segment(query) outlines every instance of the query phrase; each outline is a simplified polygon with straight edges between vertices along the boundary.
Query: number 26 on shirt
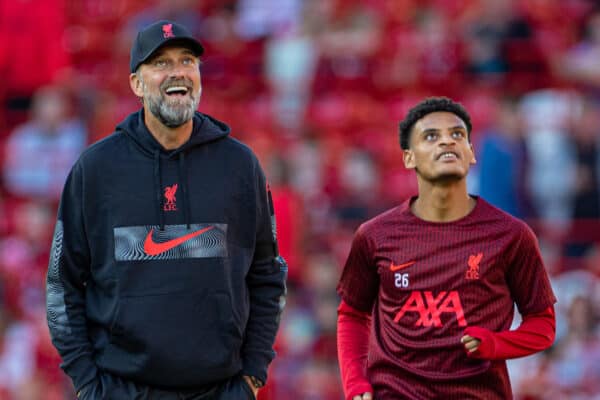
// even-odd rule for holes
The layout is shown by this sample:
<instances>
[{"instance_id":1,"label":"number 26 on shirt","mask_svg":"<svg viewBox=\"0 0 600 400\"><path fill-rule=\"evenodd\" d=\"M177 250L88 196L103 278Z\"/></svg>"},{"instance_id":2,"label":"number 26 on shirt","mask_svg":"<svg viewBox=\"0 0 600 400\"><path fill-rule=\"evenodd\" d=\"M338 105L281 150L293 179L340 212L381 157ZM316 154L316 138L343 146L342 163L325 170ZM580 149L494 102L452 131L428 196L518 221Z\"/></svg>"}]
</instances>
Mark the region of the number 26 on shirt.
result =
<instances>
[{"instance_id":1,"label":"number 26 on shirt","mask_svg":"<svg viewBox=\"0 0 600 400\"><path fill-rule=\"evenodd\" d=\"M409 274L407 273L396 273L394 274L395 282L395 286L398 288L407 288L409 285Z\"/></svg>"}]
</instances>

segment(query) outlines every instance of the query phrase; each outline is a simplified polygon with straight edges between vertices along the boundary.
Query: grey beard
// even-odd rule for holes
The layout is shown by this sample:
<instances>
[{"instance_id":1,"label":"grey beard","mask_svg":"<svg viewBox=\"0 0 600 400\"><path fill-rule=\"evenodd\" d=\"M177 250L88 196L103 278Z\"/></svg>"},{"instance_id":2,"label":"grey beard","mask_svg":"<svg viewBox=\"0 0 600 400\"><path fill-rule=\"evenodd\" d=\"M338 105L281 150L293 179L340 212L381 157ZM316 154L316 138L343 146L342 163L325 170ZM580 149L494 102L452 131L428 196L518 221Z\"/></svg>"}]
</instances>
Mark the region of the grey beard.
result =
<instances>
[{"instance_id":1,"label":"grey beard","mask_svg":"<svg viewBox=\"0 0 600 400\"><path fill-rule=\"evenodd\" d=\"M161 123L170 128L176 128L191 120L199 104L199 99L191 96L192 101L190 102L172 105L165 99L161 96L159 97L147 96L148 103L147 101L151 113L157 117Z\"/></svg>"},{"instance_id":2,"label":"grey beard","mask_svg":"<svg viewBox=\"0 0 600 400\"><path fill-rule=\"evenodd\" d=\"M191 102L182 101L175 104L169 104L169 101L161 94L154 96L148 94L145 83L142 81L144 96L150 112L164 125L170 128L175 128L184 124L192 119L198 107L200 98L200 94L199 92L196 98L193 93L190 93Z\"/></svg>"}]
</instances>

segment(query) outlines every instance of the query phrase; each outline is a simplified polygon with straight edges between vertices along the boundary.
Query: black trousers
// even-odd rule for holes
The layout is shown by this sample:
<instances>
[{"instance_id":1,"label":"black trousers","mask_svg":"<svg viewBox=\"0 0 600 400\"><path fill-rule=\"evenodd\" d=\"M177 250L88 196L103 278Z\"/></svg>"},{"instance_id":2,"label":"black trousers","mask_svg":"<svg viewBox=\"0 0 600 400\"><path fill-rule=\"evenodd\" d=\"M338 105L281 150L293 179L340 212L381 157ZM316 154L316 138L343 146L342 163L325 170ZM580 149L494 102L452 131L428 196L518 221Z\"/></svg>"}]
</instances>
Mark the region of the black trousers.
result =
<instances>
[{"instance_id":1,"label":"black trousers","mask_svg":"<svg viewBox=\"0 0 600 400\"><path fill-rule=\"evenodd\" d=\"M254 393L240 374L213 386L201 390L181 391L171 391L154 388L124 380L109 374L102 374L98 382L91 383L83 388L79 396L79 400L255 400Z\"/></svg>"}]
</instances>

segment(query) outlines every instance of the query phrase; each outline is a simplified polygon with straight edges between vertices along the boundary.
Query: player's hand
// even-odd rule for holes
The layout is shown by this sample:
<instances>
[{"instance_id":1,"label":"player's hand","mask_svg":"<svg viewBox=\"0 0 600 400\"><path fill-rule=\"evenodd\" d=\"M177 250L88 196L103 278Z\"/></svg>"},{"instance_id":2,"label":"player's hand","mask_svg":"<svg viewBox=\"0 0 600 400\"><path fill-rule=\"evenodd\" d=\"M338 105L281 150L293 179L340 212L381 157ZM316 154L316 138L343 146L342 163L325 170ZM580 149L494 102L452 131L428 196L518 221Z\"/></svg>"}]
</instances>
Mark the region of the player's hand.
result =
<instances>
[{"instance_id":1,"label":"player's hand","mask_svg":"<svg viewBox=\"0 0 600 400\"><path fill-rule=\"evenodd\" d=\"M372 394L370 392L366 392L361 395L354 396L353 399L354 400L373 400Z\"/></svg>"},{"instance_id":2,"label":"player's hand","mask_svg":"<svg viewBox=\"0 0 600 400\"><path fill-rule=\"evenodd\" d=\"M481 342L481 341L468 335L464 335L461 339L461 342L464 346L465 350L469 352L470 353L475 352L478 348Z\"/></svg>"}]
</instances>

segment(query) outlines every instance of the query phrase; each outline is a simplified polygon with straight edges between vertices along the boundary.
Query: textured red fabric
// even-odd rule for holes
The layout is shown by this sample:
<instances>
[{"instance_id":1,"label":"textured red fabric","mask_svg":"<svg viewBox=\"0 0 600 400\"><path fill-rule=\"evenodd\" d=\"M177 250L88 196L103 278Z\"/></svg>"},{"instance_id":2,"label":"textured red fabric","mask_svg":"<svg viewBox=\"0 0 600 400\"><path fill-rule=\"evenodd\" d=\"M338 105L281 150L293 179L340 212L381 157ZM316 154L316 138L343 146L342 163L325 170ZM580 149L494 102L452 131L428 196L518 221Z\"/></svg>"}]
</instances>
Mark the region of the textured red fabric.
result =
<instances>
[{"instance_id":1,"label":"textured red fabric","mask_svg":"<svg viewBox=\"0 0 600 400\"><path fill-rule=\"evenodd\" d=\"M342 301L338 309L337 332L337 337L338 357L345 397L347 400L351 400L354 396L362 394L366 392L374 392L366 377L366 369L368 350L368 344L369 330L371 319L369 314L354 309Z\"/></svg>"},{"instance_id":2,"label":"textured red fabric","mask_svg":"<svg viewBox=\"0 0 600 400\"><path fill-rule=\"evenodd\" d=\"M467 217L448 223L434 223L419 219L410 212L410 200L361 225L356 234L338 286L338 293L349 306L372 315L366 376L374 389L376 398L393 398L398 396L412 398L479 398L500 399L511 398L512 394L504 361L497 362L467 356L460 340L467 326L475 326L498 332L509 330L513 319L515 303L523 316L538 313L553 305L555 300L534 235L525 223L499 210L480 198L476 198L478 204Z\"/></svg>"},{"instance_id":3,"label":"textured red fabric","mask_svg":"<svg viewBox=\"0 0 600 400\"><path fill-rule=\"evenodd\" d=\"M481 344L475 352L468 353L469 357L499 360L526 356L545 349L553 343L555 335L555 314L553 306L540 313L523 316L523 321L515 331L493 332L487 329L478 327L469 327L465 330L466 334L481 340ZM338 310L337 334L338 338L338 355L343 387L346 400L351 400L354 396L374 391L366 377L366 362L368 354L368 338L371 319L369 314L352 308L342 300Z\"/></svg>"},{"instance_id":4,"label":"textured red fabric","mask_svg":"<svg viewBox=\"0 0 600 400\"><path fill-rule=\"evenodd\" d=\"M39 87L53 82L64 69L70 65L69 56L66 49L66 43L70 40L65 34L65 0L50 0L41 2L25 1L0 1L0 35L2 43L0 47L0 70L7 95L28 97L32 95Z\"/></svg>"},{"instance_id":5,"label":"textured red fabric","mask_svg":"<svg viewBox=\"0 0 600 400\"><path fill-rule=\"evenodd\" d=\"M305 264L301 260L301 254L299 245L303 232L302 233L303 225L302 220L301 203L297 195L290 186L279 186L272 189L273 206L276 211L277 225L277 235L279 252L289 265L288 276L288 280L295 283L301 281L301 269L298 267Z\"/></svg>"},{"instance_id":6,"label":"textured red fabric","mask_svg":"<svg viewBox=\"0 0 600 400\"><path fill-rule=\"evenodd\" d=\"M546 349L551 346L554 341L555 335L555 315L553 306L540 313L523 316L523 321L517 329L512 331L498 332L493 332L485 328L475 326L469 327L465 330L465 334L480 340L481 342L476 351L466 353L469 357L493 360L503 360L527 356Z\"/></svg>"}]
</instances>

